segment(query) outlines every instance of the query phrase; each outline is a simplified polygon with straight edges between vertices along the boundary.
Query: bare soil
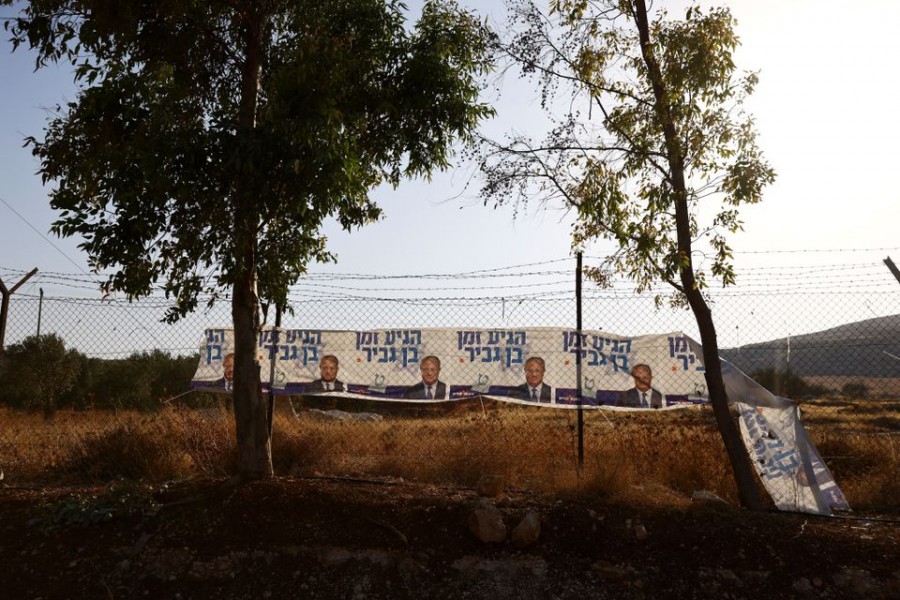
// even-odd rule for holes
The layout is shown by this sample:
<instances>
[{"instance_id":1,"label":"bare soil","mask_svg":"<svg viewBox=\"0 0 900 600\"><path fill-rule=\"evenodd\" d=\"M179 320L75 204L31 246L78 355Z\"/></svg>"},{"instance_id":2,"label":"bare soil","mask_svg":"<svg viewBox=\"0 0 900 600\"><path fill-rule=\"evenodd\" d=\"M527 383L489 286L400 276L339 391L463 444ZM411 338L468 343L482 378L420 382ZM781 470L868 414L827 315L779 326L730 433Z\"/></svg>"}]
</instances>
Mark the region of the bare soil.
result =
<instances>
[{"instance_id":1,"label":"bare soil","mask_svg":"<svg viewBox=\"0 0 900 600\"><path fill-rule=\"evenodd\" d=\"M828 518L775 512L752 513L715 502L698 503L660 490L637 490L632 500L586 496L560 498L513 490L494 500L510 530L532 509L541 515L541 532L538 541L522 549L506 543L483 544L466 525L478 499L476 491L391 480L358 480L318 478L278 478L229 487L218 481L196 481L155 488L123 483L103 488L33 489L0 488L0 599L216 598L221 599L312 598L328 599L401 598L457 599L720 598L900 598L900 514L854 515Z\"/></svg>"}]
</instances>

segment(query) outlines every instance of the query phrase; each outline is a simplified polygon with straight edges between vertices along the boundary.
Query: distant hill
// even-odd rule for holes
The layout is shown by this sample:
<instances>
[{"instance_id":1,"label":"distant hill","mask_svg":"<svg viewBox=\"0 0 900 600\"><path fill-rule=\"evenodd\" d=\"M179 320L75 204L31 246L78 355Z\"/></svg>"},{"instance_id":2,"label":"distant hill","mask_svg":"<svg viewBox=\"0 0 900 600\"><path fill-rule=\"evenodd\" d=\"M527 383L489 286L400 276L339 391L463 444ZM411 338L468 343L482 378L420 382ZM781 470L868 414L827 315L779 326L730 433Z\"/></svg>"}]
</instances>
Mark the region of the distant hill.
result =
<instances>
[{"instance_id":1,"label":"distant hill","mask_svg":"<svg viewBox=\"0 0 900 600\"><path fill-rule=\"evenodd\" d=\"M799 376L846 376L887 378L900 377L900 359L889 356L900 357L900 315L893 315L846 324L820 332L790 337L790 372ZM783 338L765 342L720 350L721 356L748 374L764 368L773 368L779 371L786 371L788 366L788 338Z\"/></svg>"}]
</instances>

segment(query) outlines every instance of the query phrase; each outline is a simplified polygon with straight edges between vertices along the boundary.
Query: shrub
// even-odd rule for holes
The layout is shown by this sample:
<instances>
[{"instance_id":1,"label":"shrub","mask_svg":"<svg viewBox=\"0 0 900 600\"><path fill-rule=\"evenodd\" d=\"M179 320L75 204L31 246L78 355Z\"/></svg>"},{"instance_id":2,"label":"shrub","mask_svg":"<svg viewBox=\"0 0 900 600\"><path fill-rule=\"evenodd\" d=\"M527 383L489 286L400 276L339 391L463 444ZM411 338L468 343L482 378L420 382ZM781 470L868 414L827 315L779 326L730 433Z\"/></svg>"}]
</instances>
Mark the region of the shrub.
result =
<instances>
[{"instance_id":1,"label":"shrub","mask_svg":"<svg viewBox=\"0 0 900 600\"><path fill-rule=\"evenodd\" d=\"M847 382L842 388L842 396L850 398L867 398L869 394L869 388L864 382Z\"/></svg>"},{"instance_id":2,"label":"shrub","mask_svg":"<svg viewBox=\"0 0 900 600\"><path fill-rule=\"evenodd\" d=\"M113 429L85 437L73 451L68 464L63 465L63 470L81 473L91 481L106 481L116 479L147 480L156 481L187 476L193 471L190 459L175 437L171 435L156 423L150 423L137 418L128 418Z\"/></svg>"},{"instance_id":3,"label":"shrub","mask_svg":"<svg viewBox=\"0 0 900 600\"><path fill-rule=\"evenodd\" d=\"M779 396L796 399L812 396L821 396L826 394L827 390L823 387L808 384L803 378L795 374L770 368L766 368L752 372L751 377L766 389Z\"/></svg>"}]
</instances>

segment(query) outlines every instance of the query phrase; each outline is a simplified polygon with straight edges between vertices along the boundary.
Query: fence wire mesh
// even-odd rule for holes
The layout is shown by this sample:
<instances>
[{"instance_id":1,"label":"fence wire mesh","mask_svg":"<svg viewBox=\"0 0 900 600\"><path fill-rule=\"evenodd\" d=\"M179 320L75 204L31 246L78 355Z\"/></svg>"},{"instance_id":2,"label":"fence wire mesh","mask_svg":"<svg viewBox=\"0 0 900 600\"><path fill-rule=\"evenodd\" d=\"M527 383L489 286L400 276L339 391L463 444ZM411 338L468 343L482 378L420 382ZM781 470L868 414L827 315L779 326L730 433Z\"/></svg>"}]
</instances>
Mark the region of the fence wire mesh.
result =
<instances>
[{"instance_id":1,"label":"fence wire mesh","mask_svg":"<svg viewBox=\"0 0 900 600\"><path fill-rule=\"evenodd\" d=\"M205 328L230 326L230 304L225 300L170 325L161 321L171 302L157 295L134 302L98 294L95 277L43 273L38 279L10 296L4 354L0 366L0 465L7 482L103 481L119 477L161 480L200 475L221 476L234 469L234 427L228 397L190 389ZM684 494L703 488L733 500L736 496L728 462L709 406L657 412L585 411L580 441L577 411L499 402L481 397L432 404L296 395L275 398L273 456L276 473L286 475L396 476L438 483L472 484L484 474L502 474L514 486L538 490L589 489L610 492L653 483ZM805 428L853 507L897 506L900 415L900 285L879 261L838 264L748 267L736 286L709 291L722 356L775 394L797 401ZM343 330L422 328L575 328L576 316L574 258L467 273L381 276L328 273L311 274L291 290L291 311L281 320L284 328ZM700 339L692 313L661 300L665 287L638 294L624 280L606 289L585 284L582 300L583 328L630 336L677 332ZM25 273L1 268L0 277L8 284ZM545 380L562 387L562 375L547 370ZM654 373L654 386L665 387L666 373ZM37 286L58 290L46 296Z\"/></svg>"}]
</instances>

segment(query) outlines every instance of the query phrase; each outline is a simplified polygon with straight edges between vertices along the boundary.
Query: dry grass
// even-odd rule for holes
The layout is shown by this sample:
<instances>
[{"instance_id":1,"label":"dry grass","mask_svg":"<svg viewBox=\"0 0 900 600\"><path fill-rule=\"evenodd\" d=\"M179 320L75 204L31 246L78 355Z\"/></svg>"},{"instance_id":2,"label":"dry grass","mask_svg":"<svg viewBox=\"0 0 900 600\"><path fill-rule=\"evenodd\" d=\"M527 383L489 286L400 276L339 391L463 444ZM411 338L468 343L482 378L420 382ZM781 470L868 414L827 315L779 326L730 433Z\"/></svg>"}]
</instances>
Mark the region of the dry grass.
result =
<instances>
[{"instance_id":1,"label":"dry grass","mask_svg":"<svg viewBox=\"0 0 900 600\"><path fill-rule=\"evenodd\" d=\"M708 407L662 413L585 412L584 465L578 469L576 413L502 404L435 416L405 415L394 410L381 421L323 421L304 411L297 418L290 410L276 410L273 458L276 472L283 475L391 476L443 484L471 486L484 474L503 475L512 487L554 493L590 493L668 503L688 498L693 490L706 489L735 502L737 496L723 445ZM121 477L157 481L198 476L222 476L234 471L233 419L227 410L170 406L155 414L92 412L60 412L49 422L37 415L0 409L0 461L9 481L107 481ZM812 413L811 435L853 506L895 505L900 493L896 479L898 460L897 436L877 432L845 434L805 405L804 414ZM866 419L891 418L891 413L866 413ZM855 413L842 422L861 430Z\"/></svg>"},{"instance_id":2,"label":"dry grass","mask_svg":"<svg viewBox=\"0 0 900 600\"><path fill-rule=\"evenodd\" d=\"M869 434L832 431L822 428L817 428L810 431L811 438L852 506L897 506L900 495L900 479L897 475L900 471L900 433L875 433Z\"/></svg>"},{"instance_id":3,"label":"dry grass","mask_svg":"<svg viewBox=\"0 0 900 600\"><path fill-rule=\"evenodd\" d=\"M840 398L835 399L819 400L800 403L802 417L807 426L813 429L820 426L826 426L827 428L864 433L900 433L900 400L859 400Z\"/></svg>"},{"instance_id":4,"label":"dry grass","mask_svg":"<svg viewBox=\"0 0 900 600\"><path fill-rule=\"evenodd\" d=\"M863 400L838 398L805 402L801 406L802 417L811 438L851 504L874 506L896 506L900 495L900 479L896 476L900 469L900 400Z\"/></svg>"},{"instance_id":5,"label":"dry grass","mask_svg":"<svg viewBox=\"0 0 900 600\"><path fill-rule=\"evenodd\" d=\"M0 464L9 480L38 480L108 481L116 478L158 480L183 478L194 475L223 475L233 467L233 428L230 415L222 411L199 411L172 407L155 414L100 411L58 411L52 420L45 420L37 413L29 413L0 409Z\"/></svg>"}]
</instances>

